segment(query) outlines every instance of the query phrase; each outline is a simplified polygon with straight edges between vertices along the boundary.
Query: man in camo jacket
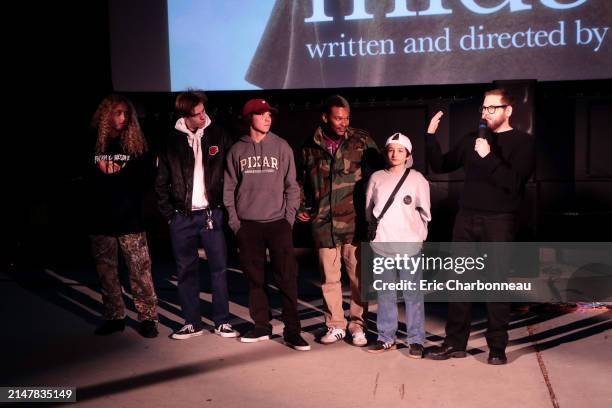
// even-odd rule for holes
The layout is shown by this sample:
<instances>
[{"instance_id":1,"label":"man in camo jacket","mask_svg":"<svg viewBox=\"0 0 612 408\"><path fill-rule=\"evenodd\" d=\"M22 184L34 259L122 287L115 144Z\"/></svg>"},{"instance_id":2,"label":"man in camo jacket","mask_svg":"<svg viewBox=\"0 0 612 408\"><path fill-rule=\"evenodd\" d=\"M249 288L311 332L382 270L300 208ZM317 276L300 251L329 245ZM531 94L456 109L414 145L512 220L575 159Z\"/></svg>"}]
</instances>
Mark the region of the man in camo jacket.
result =
<instances>
[{"instance_id":1,"label":"man in camo jacket","mask_svg":"<svg viewBox=\"0 0 612 408\"><path fill-rule=\"evenodd\" d=\"M328 331L320 340L324 344L330 344L345 338L347 325L342 305L341 266L342 261L350 281L351 295L349 329L354 346L365 346L367 342L365 335L366 324L363 316L367 311L367 302L363 302L360 295L361 289L358 264L358 243L365 238L366 225L364 215L366 177L379 167L381 162L379 150L375 142L366 131L349 127L350 107L346 99L334 94L323 103L322 122L312 137L303 144L301 170L302 204L297 217L302 222L312 221L312 230L322 276L322 287Z\"/></svg>"}]
</instances>

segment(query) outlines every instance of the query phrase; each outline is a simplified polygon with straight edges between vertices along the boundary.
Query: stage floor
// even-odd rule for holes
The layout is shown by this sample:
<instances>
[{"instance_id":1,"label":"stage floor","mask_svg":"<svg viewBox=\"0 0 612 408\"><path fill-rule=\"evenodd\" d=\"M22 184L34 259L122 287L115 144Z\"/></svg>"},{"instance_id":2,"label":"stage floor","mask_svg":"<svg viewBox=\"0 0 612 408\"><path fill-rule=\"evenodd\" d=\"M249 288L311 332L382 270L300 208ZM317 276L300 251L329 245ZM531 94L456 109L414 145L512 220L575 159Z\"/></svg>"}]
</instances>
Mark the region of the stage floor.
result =
<instances>
[{"instance_id":1,"label":"stage floor","mask_svg":"<svg viewBox=\"0 0 612 408\"><path fill-rule=\"evenodd\" d=\"M124 332L105 337L94 336L93 331L100 322L101 296L92 264L84 263L80 266L34 266L14 265L8 272L0 272L0 307L2 317L0 386L71 386L77 389L78 406L89 407L315 407L388 407L400 405L414 407L612 407L612 349L611 344L612 314L610 310L566 310L554 305L539 305L515 310L512 317L507 366L486 365L488 351L484 335L484 309L475 308L468 358L442 361L416 360L407 357L406 347L376 356L343 341L326 346L314 341L324 328L318 275L307 251L300 259L300 314L305 338L313 345L310 352L294 351L283 344L278 295L271 285L274 336L271 341L249 344L217 336L209 331L202 336L180 341L169 339L171 332L182 325L171 260L154 260L154 275L159 302L160 334L155 340L138 336L136 314L127 294L129 325ZM234 262L228 273L233 324L242 333L250 328L246 280ZM439 344L443 337L446 304L426 303L427 347ZM201 300L205 322L209 324L211 300L206 273L203 267ZM370 327L369 342L376 341L376 305L368 313Z\"/></svg>"}]
</instances>

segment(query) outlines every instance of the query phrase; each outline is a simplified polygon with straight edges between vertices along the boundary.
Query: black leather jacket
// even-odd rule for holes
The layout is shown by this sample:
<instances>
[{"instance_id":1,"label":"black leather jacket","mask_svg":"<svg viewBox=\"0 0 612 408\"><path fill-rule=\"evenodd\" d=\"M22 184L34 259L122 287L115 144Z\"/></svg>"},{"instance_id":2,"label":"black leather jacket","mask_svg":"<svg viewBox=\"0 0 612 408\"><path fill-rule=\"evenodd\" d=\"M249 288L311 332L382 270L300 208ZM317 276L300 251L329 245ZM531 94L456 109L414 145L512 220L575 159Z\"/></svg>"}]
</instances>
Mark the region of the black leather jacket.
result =
<instances>
[{"instance_id":1,"label":"black leather jacket","mask_svg":"<svg viewBox=\"0 0 612 408\"><path fill-rule=\"evenodd\" d=\"M158 171L155 184L155 189L161 214L169 221L175 212L190 214L192 199L195 158L192 149L189 145L187 135L173 128L160 152L158 166ZM223 206L223 185L225 156L232 144L231 137L220 127L213 124L205 128L202 140L202 154L206 193L210 208L218 208Z\"/></svg>"}]
</instances>

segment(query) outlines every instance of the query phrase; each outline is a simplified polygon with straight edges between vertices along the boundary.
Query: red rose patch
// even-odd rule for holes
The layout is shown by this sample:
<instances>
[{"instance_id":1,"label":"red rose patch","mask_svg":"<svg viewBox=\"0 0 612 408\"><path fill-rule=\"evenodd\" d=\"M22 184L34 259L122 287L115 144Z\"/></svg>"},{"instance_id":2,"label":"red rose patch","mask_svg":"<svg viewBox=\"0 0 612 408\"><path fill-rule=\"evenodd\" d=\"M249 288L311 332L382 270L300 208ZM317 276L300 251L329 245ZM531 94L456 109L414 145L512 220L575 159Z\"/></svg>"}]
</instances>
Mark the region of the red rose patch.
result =
<instances>
[{"instance_id":1,"label":"red rose patch","mask_svg":"<svg viewBox=\"0 0 612 408\"><path fill-rule=\"evenodd\" d=\"M217 146L210 146L209 149L209 155L212 156L216 155L219 151L219 147Z\"/></svg>"}]
</instances>

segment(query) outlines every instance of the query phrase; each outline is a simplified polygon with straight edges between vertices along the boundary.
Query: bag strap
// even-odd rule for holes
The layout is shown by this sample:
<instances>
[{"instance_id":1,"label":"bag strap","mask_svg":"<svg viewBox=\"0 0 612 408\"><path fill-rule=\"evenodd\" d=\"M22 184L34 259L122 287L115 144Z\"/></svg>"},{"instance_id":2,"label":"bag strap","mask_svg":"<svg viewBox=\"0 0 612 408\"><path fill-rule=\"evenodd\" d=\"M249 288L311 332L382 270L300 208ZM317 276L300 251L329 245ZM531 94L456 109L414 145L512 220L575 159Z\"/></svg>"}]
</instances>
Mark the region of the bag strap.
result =
<instances>
[{"instance_id":1,"label":"bag strap","mask_svg":"<svg viewBox=\"0 0 612 408\"><path fill-rule=\"evenodd\" d=\"M382 218L394 200L395 196L404 182L408 175L410 171L410 168L407 168L396 186L391 194L379 216L374 218L378 221Z\"/></svg>"}]
</instances>

